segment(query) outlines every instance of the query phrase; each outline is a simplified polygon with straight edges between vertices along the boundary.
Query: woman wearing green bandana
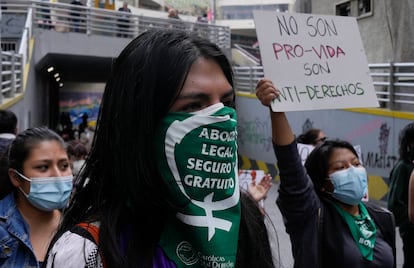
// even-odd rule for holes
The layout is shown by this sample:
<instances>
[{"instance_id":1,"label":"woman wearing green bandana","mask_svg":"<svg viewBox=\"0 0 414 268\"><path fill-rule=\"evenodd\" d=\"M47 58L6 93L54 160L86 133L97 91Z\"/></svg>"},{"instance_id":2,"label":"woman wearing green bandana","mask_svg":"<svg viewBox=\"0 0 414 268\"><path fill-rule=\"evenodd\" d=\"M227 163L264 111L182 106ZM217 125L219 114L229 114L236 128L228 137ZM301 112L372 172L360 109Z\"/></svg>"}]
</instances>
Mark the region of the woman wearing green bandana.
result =
<instances>
[{"instance_id":1,"label":"woman wearing green bandana","mask_svg":"<svg viewBox=\"0 0 414 268\"><path fill-rule=\"evenodd\" d=\"M49 248L46 267L63 267L67 268L92 267L177 268L186 267L249 268L253 267L268 268L275 267L264 220L256 202L246 194L240 192L238 183L237 144L237 116L234 106L235 96L231 64L225 54L214 44L197 36L182 31L166 29L162 30L148 30L137 37L126 46L114 62L104 91L92 147L76 182L78 186L64 214L62 223Z\"/></svg>"},{"instance_id":2,"label":"woman wearing green bandana","mask_svg":"<svg viewBox=\"0 0 414 268\"><path fill-rule=\"evenodd\" d=\"M290 236L295 264L294 268L331 267L339 268L372 267L391 268L396 267L395 234L395 226L394 219L390 211L361 201L367 193L367 174L359 159L356 151L350 143L342 140L328 140L315 148L308 157L303 168L293 132L284 113L270 110L270 114L272 125L272 138L280 172L280 185L277 203L285 220L286 229ZM263 105L270 108L270 104L279 96L279 92L270 80L263 79L258 82L256 89L256 95Z\"/></svg>"}]
</instances>

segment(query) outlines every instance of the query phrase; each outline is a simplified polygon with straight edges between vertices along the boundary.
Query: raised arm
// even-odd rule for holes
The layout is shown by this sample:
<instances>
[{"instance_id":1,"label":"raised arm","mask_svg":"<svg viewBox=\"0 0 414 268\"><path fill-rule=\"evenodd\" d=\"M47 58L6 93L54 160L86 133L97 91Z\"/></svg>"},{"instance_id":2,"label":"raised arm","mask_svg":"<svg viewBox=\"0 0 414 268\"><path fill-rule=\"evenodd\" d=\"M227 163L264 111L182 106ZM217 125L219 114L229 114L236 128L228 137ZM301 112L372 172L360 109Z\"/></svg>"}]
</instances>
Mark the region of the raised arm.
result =
<instances>
[{"instance_id":1,"label":"raised arm","mask_svg":"<svg viewBox=\"0 0 414 268\"><path fill-rule=\"evenodd\" d=\"M320 200L315 191L312 183L307 175L300 156L292 129L284 112L275 112L271 110L271 104L273 100L279 96L279 92L270 80L266 79L261 79L256 86L256 96L264 106L269 107L272 127L272 132L273 146L277 162L280 180L278 191L278 196L276 202L283 217L286 230L294 240L292 240L293 255L295 256L309 250L309 248L317 248L316 238L317 220L318 209L320 206ZM296 267L307 267L308 263L303 262L294 266Z\"/></svg>"},{"instance_id":2,"label":"raised arm","mask_svg":"<svg viewBox=\"0 0 414 268\"><path fill-rule=\"evenodd\" d=\"M270 107L272 101L279 96L279 91L276 89L271 81L263 77L258 83L256 87L256 95L263 105L269 107L272 125L272 136L273 142L277 145L287 145L293 142L295 138L288 121L284 112L273 112Z\"/></svg>"},{"instance_id":3,"label":"raised arm","mask_svg":"<svg viewBox=\"0 0 414 268\"><path fill-rule=\"evenodd\" d=\"M410 222L414 223L414 170L413 170L410 176L408 194L408 215Z\"/></svg>"}]
</instances>

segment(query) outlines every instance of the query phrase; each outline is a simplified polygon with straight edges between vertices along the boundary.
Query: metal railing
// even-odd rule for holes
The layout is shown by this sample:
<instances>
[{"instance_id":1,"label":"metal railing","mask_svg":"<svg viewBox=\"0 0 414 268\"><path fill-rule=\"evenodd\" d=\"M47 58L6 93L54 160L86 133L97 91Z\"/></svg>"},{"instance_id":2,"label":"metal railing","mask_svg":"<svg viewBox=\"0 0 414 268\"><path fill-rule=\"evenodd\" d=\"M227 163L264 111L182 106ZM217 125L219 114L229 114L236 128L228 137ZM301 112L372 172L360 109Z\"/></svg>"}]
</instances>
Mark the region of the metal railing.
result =
<instances>
[{"instance_id":1,"label":"metal railing","mask_svg":"<svg viewBox=\"0 0 414 268\"><path fill-rule=\"evenodd\" d=\"M98 8L74 5L63 3L52 3L32 0L34 1L21 1L20 7L24 6L23 3L30 4L33 11L33 25L38 28L54 30L60 32L75 32L84 33L90 35L101 35L117 37L132 38L149 29L156 28L175 28L196 33L216 44L221 48L225 49L229 49L231 44L230 28L226 26L221 26L212 24L173 19L168 19L166 12L164 18L151 17L129 13ZM11 3L10 6L16 8L17 6Z\"/></svg>"},{"instance_id":2,"label":"metal railing","mask_svg":"<svg viewBox=\"0 0 414 268\"><path fill-rule=\"evenodd\" d=\"M18 54L12 51L1 51L1 60L0 64L1 66L1 85L0 104L3 102L4 98L13 98L17 92L18 93L22 91L22 81L23 59L22 54Z\"/></svg>"},{"instance_id":3,"label":"metal railing","mask_svg":"<svg viewBox=\"0 0 414 268\"><path fill-rule=\"evenodd\" d=\"M408 111L414 112L414 62L407 62L405 63L381 63L369 64L370 73L380 106L382 108L386 108L391 110ZM250 93L254 93L256 84L259 79L264 77L263 66L242 67L237 66L233 68L234 72L235 87L238 91Z\"/></svg>"},{"instance_id":4,"label":"metal railing","mask_svg":"<svg viewBox=\"0 0 414 268\"><path fill-rule=\"evenodd\" d=\"M408 62L406 63L387 63L369 64L371 75L381 107L393 110L403 110L414 111L414 62Z\"/></svg>"},{"instance_id":5,"label":"metal railing","mask_svg":"<svg viewBox=\"0 0 414 268\"><path fill-rule=\"evenodd\" d=\"M1 82L0 93L0 103L1 105L6 97L11 99L15 97L17 93L23 93L23 83L24 79L23 74L24 67L27 62L28 58L29 50L29 44L32 32L31 31L32 27L31 23L32 17L32 13L30 9L26 11L27 16L18 47L15 47L12 49L7 49L7 51L3 51L4 47L9 48L7 46L13 42L7 41L4 43L7 45L3 45L3 39L2 42L2 49L0 52L1 59L0 66L0 78ZM18 44L16 41L15 46Z\"/></svg>"},{"instance_id":6,"label":"metal railing","mask_svg":"<svg viewBox=\"0 0 414 268\"><path fill-rule=\"evenodd\" d=\"M149 29L158 28L171 28L180 29L193 32L217 44L220 48L229 50L231 45L230 34L230 27L167 18L167 13L165 13L166 18L151 17L122 12L83 6L75 6L70 4L60 3L55 3L33 0L16 0L10 1L4 0L0 0L1 10L1 14L26 15L26 21L21 36L14 39L10 38L1 40L1 49L0 53L1 57L1 85L0 104L3 104L6 98L13 98L16 93L23 92L23 72L29 53L29 43L32 36L32 29L35 28L60 32L76 32L91 35L100 35L127 38L132 38Z\"/></svg>"}]
</instances>

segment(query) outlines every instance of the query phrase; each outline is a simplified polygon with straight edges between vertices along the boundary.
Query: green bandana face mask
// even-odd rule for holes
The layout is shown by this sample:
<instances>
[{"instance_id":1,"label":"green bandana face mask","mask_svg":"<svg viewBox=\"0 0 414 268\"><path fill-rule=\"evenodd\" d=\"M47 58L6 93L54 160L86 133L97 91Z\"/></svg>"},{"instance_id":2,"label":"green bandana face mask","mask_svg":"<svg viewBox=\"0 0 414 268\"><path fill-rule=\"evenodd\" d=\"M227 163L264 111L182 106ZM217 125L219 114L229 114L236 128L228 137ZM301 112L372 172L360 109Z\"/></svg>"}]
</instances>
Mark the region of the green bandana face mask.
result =
<instances>
[{"instance_id":1,"label":"green bandana face mask","mask_svg":"<svg viewBox=\"0 0 414 268\"><path fill-rule=\"evenodd\" d=\"M174 203L178 208L176 215L168 221L161 238L160 243L166 254L176 263L177 267L235 267L240 218L240 193L237 175L237 123L235 110L219 103L193 113L171 112L164 119L159 134L156 146L157 157L160 170L168 185L170 195Z\"/></svg>"}]
</instances>

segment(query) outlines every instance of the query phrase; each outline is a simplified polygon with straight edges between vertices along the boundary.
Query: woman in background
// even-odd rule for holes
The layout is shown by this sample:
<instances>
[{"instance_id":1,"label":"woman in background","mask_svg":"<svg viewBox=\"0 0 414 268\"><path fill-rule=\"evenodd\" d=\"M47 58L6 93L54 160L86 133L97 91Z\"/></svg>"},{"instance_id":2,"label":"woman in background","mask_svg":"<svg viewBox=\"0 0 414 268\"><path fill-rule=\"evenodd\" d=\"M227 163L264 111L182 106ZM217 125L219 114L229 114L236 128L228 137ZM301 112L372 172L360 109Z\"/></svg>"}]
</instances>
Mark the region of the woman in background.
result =
<instances>
[{"instance_id":1,"label":"woman in background","mask_svg":"<svg viewBox=\"0 0 414 268\"><path fill-rule=\"evenodd\" d=\"M278 166L280 171L280 184L277 204L283 216L287 232L290 236L295 268L329 267L342 268L356 267L385 268L396 268L395 229L394 217L391 212L384 208L369 203L361 202L367 191L367 174L354 148L349 142L340 140L328 140L316 147L308 156L304 168L299 154L296 140L285 113L272 111L270 107L271 102L279 96L279 92L269 79L261 79L258 83L256 89L256 95L263 105L269 108L272 127L272 138Z\"/></svg>"},{"instance_id":2,"label":"woman in background","mask_svg":"<svg viewBox=\"0 0 414 268\"><path fill-rule=\"evenodd\" d=\"M323 143L327 138L325 134L321 129L311 128L306 131L298 136L297 138L297 142L299 143L311 145L316 146Z\"/></svg>"},{"instance_id":3,"label":"woman in background","mask_svg":"<svg viewBox=\"0 0 414 268\"><path fill-rule=\"evenodd\" d=\"M66 205L72 189L72 174L63 139L55 132L45 127L38 127L28 129L19 133L10 145L8 163L8 170L9 180L13 190L4 199L0 200L0 247L3 251L0 255L0 267L41 267L45 257L48 246L57 229L61 216L61 211Z\"/></svg>"}]
</instances>

